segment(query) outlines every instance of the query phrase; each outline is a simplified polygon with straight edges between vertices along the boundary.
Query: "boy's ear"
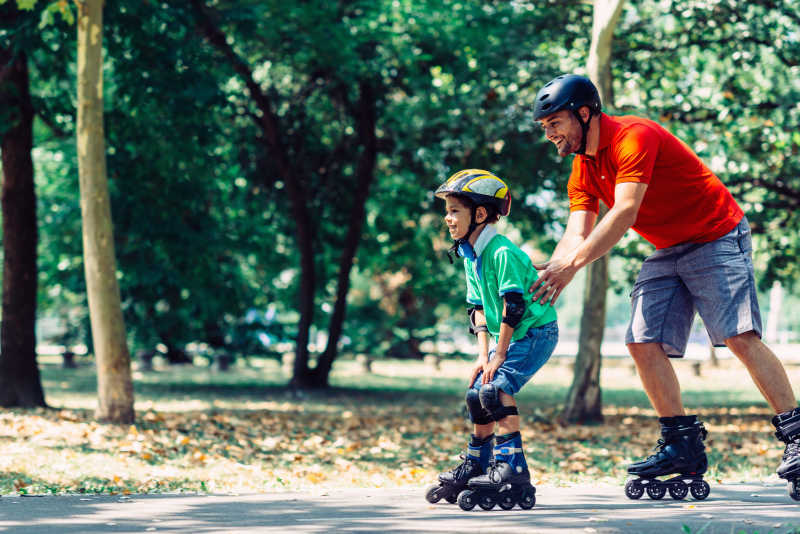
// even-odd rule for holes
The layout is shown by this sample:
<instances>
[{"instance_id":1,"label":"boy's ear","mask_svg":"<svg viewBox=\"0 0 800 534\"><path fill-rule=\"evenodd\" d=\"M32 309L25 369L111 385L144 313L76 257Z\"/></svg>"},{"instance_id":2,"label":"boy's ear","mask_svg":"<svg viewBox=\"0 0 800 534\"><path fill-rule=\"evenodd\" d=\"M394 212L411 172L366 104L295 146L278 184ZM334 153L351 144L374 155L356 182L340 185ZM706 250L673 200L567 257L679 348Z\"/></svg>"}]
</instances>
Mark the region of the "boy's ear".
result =
<instances>
[{"instance_id":1,"label":"boy's ear","mask_svg":"<svg viewBox=\"0 0 800 534\"><path fill-rule=\"evenodd\" d=\"M480 206L476 208L475 216L475 220L477 224L481 224L481 223L485 222L488 216L488 212L484 206Z\"/></svg>"}]
</instances>

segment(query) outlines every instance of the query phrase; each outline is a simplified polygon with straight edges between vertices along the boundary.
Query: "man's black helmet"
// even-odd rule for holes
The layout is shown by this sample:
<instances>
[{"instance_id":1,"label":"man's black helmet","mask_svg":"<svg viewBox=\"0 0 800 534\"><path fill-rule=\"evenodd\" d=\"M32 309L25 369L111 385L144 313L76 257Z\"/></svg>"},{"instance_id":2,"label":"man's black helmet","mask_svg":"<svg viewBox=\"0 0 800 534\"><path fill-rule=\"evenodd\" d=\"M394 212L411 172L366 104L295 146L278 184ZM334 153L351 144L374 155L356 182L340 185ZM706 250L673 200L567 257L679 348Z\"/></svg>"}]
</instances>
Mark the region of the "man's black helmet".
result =
<instances>
[{"instance_id":1,"label":"man's black helmet","mask_svg":"<svg viewBox=\"0 0 800 534\"><path fill-rule=\"evenodd\" d=\"M564 74L555 78L542 87L537 94L534 109L534 120L538 121L551 114L563 110L571 110L575 113L581 106L589 106L592 115L601 113L601 103L598 91L594 84L587 78L579 75L571 74Z\"/></svg>"}]
</instances>

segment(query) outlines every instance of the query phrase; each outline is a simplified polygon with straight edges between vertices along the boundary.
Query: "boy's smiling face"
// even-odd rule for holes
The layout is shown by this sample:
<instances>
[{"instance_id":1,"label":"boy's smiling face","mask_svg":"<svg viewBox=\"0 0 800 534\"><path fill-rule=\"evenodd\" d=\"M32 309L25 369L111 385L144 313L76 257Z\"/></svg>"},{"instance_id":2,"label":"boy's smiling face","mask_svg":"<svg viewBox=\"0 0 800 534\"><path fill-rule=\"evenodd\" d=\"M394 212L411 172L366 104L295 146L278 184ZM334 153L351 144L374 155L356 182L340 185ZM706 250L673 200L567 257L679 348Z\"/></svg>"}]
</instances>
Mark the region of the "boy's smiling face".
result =
<instances>
[{"instance_id":1,"label":"boy's smiling face","mask_svg":"<svg viewBox=\"0 0 800 534\"><path fill-rule=\"evenodd\" d=\"M470 208L457 198L452 196L447 196L445 199L446 204L445 209L445 215L444 220L447 225L451 237L455 240L463 237L467 232L469 228L471 219L471 212Z\"/></svg>"}]
</instances>

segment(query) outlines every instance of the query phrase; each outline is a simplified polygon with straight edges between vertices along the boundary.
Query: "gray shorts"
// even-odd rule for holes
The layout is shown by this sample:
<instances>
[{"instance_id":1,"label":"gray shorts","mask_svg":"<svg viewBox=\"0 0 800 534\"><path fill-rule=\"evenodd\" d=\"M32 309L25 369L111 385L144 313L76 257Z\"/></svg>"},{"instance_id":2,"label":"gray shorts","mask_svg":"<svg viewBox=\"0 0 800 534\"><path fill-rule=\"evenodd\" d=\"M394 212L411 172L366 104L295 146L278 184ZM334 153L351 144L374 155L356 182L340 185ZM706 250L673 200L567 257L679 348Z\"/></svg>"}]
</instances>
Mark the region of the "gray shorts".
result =
<instances>
[{"instance_id":1,"label":"gray shorts","mask_svg":"<svg viewBox=\"0 0 800 534\"><path fill-rule=\"evenodd\" d=\"M744 216L733 231L710 243L686 243L658 250L645 260L631 294L632 302L632 315L626 336L626 343L660 343L668 355L679 357L684 354L696 310L700 314L714 346L723 346L726 339L753 330L760 338L762 326L754 278L750 227Z\"/></svg>"}]
</instances>

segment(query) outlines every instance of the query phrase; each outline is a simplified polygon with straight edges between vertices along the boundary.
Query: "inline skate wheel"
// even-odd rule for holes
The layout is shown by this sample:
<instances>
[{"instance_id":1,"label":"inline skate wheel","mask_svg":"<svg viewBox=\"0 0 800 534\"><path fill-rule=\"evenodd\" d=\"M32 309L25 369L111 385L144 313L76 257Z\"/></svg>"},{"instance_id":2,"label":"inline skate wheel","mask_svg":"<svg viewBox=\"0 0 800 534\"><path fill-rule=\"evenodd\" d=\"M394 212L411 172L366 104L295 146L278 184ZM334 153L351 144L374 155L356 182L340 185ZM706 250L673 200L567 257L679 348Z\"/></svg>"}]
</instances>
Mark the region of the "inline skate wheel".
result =
<instances>
[{"instance_id":1,"label":"inline skate wheel","mask_svg":"<svg viewBox=\"0 0 800 534\"><path fill-rule=\"evenodd\" d=\"M658 500L663 498L666 492L666 488L656 483L652 483L647 485L646 490L649 497L654 500Z\"/></svg>"},{"instance_id":2,"label":"inline skate wheel","mask_svg":"<svg viewBox=\"0 0 800 534\"><path fill-rule=\"evenodd\" d=\"M434 504L440 501L442 497L444 489L441 485L436 484L428 487L425 495L426 499L429 503Z\"/></svg>"},{"instance_id":3,"label":"inline skate wheel","mask_svg":"<svg viewBox=\"0 0 800 534\"><path fill-rule=\"evenodd\" d=\"M705 481L701 480L699 481L691 482L690 489L691 493L695 500L704 500L709 495L710 491L710 486Z\"/></svg>"},{"instance_id":4,"label":"inline skate wheel","mask_svg":"<svg viewBox=\"0 0 800 534\"><path fill-rule=\"evenodd\" d=\"M459 494L457 498L457 502L460 508L465 511L470 511L476 506L476 502L473 490L464 490Z\"/></svg>"},{"instance_id":5,"label":"inline skate wheel","mask_svg":"<svg viewBox=\"0 0 800 534\"><path fill-rule=\"evenodd\" d=\"M501 493L497 503L503 510L511 510L516 505L516 501L510 491L505 492Z\"/></svg>"},{"instance_id":6,"label":"inline skate wheel","mask_svg":"<svg viewBox=\"0 0 800 534\"><path fill-rule=\"evenodd\" d=\"M644 493L644 489L643 485L636 480L631 480L626 483L625 488L625 493L628 498L635 500L641 498Z\"/></svg>"},{"instance_id":7,"label":"inline skate wheel","mask_svg":"<svg viewBox=\"0 0 800 534\"><path fill-rule=\"evenodd\" d=\"M532 485L523 490L519 503L518 503L521 509L528 510L534 507L536 501L535 496L535 489Z\"/></svg>"},{"instance_id":8,"label":"inline skate wheel","mask_svg":"<svg viewBox=\"0 0 800 534\"><path fill-rule=\"evenodd\" d=\"M682 481L678 481L669 486L668 490L671 497L676 500L680 500L684 499L687 495L689 490L688 486Z\"/></svg>"},{"instance_id":9,"label":"inline skate wheel","mask_svg":"<svg viewBox=\"0 0 800 534\"><path fill-rule=\"evenodd\" d=\"M478 505L484 510L489 510L493 509L496 503L493 495L487 494L481 496L478 500Z\"/></svg>"},{"instance_id":10,"label":"inline skate wheel","mask_svg":"<svg viewBox=\"0 0 800 534\"><path fill-rule=\"evenodd\" d=\"M795 479L791 481L789 488L789 494L792 499L796 501L800 501L800 479Z\"/></svg>"}]
</instances>

